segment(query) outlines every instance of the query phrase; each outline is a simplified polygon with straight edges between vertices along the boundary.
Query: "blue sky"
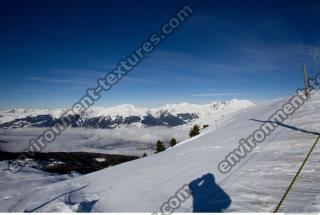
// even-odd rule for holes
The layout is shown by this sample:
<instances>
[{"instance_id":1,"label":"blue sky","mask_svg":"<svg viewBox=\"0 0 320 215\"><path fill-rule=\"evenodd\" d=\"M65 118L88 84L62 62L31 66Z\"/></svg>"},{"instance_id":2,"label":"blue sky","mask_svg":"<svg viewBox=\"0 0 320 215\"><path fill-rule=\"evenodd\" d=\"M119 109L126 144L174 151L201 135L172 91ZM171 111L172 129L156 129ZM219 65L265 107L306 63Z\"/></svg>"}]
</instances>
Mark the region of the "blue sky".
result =
<instances>
[{"instance_id":1,"label":"blue sky","mask_svg":"<svg viewBox=\"0 0 320 215\"><path fill-rule=\"evenodd\" d=\"M246 1L227 0L221 1L105 1L101 0L91 1L64 1L60 0L32 1L10 1L0 2L0 69L1 73L0 86L0 108L19 107L46 108L69 107L82 96L87 88L96 86L95 80L110 72L119 60L127 56L153 32L159 31L160 26L182 6L187 2L196 12L180 28L169 37L135 69L110 91L104 93L97 106L107 106L128 103L148 107L154 107L168 103L185 101L200 103L235 98L255 100L265 100L290 95L298 88L303 86L303 64L307 64L311 73L312 65L311 51L320 44L318 22L320 18L320 1L290 1L280 0Z\"/></svg>"}]
</instances>

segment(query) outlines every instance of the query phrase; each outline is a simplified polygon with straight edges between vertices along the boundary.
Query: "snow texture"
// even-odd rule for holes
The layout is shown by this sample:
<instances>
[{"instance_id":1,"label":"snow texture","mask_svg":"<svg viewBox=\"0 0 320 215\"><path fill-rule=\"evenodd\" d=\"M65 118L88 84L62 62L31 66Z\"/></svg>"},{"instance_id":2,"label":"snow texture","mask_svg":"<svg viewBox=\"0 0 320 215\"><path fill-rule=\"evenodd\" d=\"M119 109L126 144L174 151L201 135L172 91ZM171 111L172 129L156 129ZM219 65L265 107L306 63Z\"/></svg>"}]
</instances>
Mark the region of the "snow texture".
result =
<instances>
[{"instance_id":1,"label":"snow texture","mask_svg":"<svg viewBox=\"0 0 320 215\"><path fill-rule=\"evenodd\" d=\"M293 115L286 120L283 126L279 126L271 135L243 160L229 174L223 174L218 171L218 164L230 152L237 147L240 139L248 136L259 127L261 123L250 119L266 120L290 98L280 99L250 107L227 116L219 123L218 128L210 127L203 130L201 134L195 137L184 141L175 147L154 155L122 164L86 175L57 182L55 178L50 184L50 176L44 181L35 179L39 173L32 174L28 178L12 180L20 175L11 175L3 168L1 175L1 196L0 207L2 211L19 212L23 211L34 212L69 212L80 211L103 212L159 212L162 204L166 202L185 184L189 184L193 189L192 195L175 212L223 211L230 212L272 212L298 169L317 136L311 133L319 131L320 123L320 116L318 112L320 105L320 94L316 93ZM318 145L302 173L302 175L294 186L281 210L289 212L319 212L320 205L319 168L319 161L320 145ZM25 182L34 183L26 189ZM222 194L214 197L215 192Z\"/></svg>"}]
</instances>

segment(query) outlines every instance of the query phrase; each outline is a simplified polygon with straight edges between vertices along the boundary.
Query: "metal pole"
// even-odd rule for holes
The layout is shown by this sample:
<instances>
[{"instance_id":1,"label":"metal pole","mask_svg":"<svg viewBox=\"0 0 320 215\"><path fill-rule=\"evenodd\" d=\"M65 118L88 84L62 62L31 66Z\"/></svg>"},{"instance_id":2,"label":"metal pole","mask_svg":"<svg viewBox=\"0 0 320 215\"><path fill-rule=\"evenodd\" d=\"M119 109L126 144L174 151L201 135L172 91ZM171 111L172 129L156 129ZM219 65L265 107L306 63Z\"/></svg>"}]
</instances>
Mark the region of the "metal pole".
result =
<instances>
[{"instance_id":1,"label":"metal pole","mask_svg":"<svg viewBox=\"0 0 320 215\"><path fill-rule=\"evenodd\" d=\"M316 52L312 55L315 55L312 57L314 57L313 62L314 66L313 64L314 76L314 80L316 77L316 53L318 52Z\"/></svg>"},{"instance_id":2,"label":"metal pole","mask_svg":"<svg viewBox=\"0 0 320 215\"><path fill-rule=\"evenodd\" d=\"M313 61L313 67L314 79L315 79L317 74L316 73L316 58L319 54L317 49L315 49L313 53L312 51Z\"/></svg>"},{"instance_id":3,"label":"metal pole","mask_svg":"<svg viewBox=\"0 0 320 215\"><path fill-rule=\"evenodd\" d=\"M308 75L306 65L304 65L304 86L305 88L304 89L305 95L308 99L309 95L309 91L308 87L309 89L308 82Z\"/></svg>"}]
</instances>

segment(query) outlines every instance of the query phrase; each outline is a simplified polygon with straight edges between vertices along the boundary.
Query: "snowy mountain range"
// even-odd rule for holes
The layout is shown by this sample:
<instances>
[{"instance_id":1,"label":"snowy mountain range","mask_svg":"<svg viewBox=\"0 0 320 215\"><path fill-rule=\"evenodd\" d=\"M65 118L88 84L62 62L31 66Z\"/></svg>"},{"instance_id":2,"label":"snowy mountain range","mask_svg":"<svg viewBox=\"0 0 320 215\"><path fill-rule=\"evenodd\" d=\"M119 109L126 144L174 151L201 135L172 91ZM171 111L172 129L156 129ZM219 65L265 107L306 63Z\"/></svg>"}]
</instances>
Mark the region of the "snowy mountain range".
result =
<instances>
[{"instance_id":1,"label":"snowy mountain range","mask_svg":"<svg viewBox=\"0 0 320 215\"><path fill-rule=\"evenodd\" d=\"M214 102L207 104L178 103L165 105L164 107L150 109L137 107L133 105L127 104L110 107L91 107L86 113L82 124L80 127L93 128L106 128L129 127L143 127L162 126L171 127L187 125L191 123L203 124L210 124L215 121L226 115L243 109L251 106L254 104L247 100L232 99L231 101ZM6 110L0 111L0 128L42 127L49 127L54 125L59 120L61 115L67 109L19 109L14 108ZM79 126L76 122L79 118L79 116L75 115L72 120L71 127L79 127Z\"/></svg>"},{"instance_id":2,"label":"snowy mountain range","mask_svg":"<svg viewBox=\"0 0 320 215\"><path fill-rule=\"evenodd\" d=\"M186 140L163 152L98 171L84 176L54 175L30 168L24 167L23 171L13 174L8 170L6 162L0 162L1 178L0 188L1 192L0 203L1 211L12 212L148 212L161 212L171 199L179 199L177 193L186 184L193 188L192 195L176 207L174 212L198 212L205 208L212 212L217 212L217 203L228 201L223 212L273 212L318 136L314 132L319 130L320 124L320 117L318 113L320 106L320 93L312 93L311 98L261 143L228 174L222 174L218 169L218 164L232 151L239 146L239 140L250 135L263 124L256 120L265 120L289 102L290 98L284 98L262 103L230 115L228 120L219 124L219 128L209 127L202 130L200 135ZM319 161L320 147L316 146L299 177L280 208L280 212L319 212L320 206L320 189L319 185L320 175L320 168ZM224 195L217 195L217 190L223 190Z\"/></svg>"}]
</instances>

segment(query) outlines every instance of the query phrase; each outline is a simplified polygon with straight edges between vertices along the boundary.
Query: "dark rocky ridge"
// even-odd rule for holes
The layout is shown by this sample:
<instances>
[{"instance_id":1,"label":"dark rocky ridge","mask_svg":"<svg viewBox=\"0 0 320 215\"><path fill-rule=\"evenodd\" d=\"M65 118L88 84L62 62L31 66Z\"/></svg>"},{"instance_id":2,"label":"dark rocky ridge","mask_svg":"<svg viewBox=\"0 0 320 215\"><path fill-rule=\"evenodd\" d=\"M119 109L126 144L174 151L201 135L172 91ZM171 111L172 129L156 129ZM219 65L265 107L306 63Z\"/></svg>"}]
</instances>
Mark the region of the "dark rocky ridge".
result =
<instances>
[{"instance_id":1,"label":"dark rocky ridge","mask_svg":"<svg viewBox=\"0 0 320 215\"><path fill-rule=\"evenodd\" d=\"M85 174L100 170L108 167L120 164L126 162L134 160L140 158L136 156L119 155L105 154L85 152L50 152L48 153L36 153L32 155L25 154L28 159L27 165L37 169L52 173L69 174L74 171L83 174ZM7 160L16 160L22 153L0 152L0 161ZM105 161L99 161L96 159L102 159Z\"/></svg>"},{"instance_id":2,"label":"dark rocky ridge","mask_svg":"<svg viewBox=\"0 0 320 215\"><path fill-rule=\"evenodd\" d=\"M199 118L198 114L192 113L185 113L181 114L173 115L167 112L162 112L159 116L155 116L148 114L142 117L138 116L129 116L125 117L121 116L117 116L114 120L109 116L103 116L88 118L83 121L78 114L71 117L71 122L70 126L73 127L99 128L114 128L122 126L130 125L134 123L141 123L144 127L159 126L163 126L172 127L182 125L191 121ZM51 127L60 120L63 118L54 118L50 115L39 115L35 116L28 116L24 118L16 119L12 121L0 124L0 128L10 128L33 127ZM77 123L80 121L82 123Z\"/></svg>"}]
</instances>

